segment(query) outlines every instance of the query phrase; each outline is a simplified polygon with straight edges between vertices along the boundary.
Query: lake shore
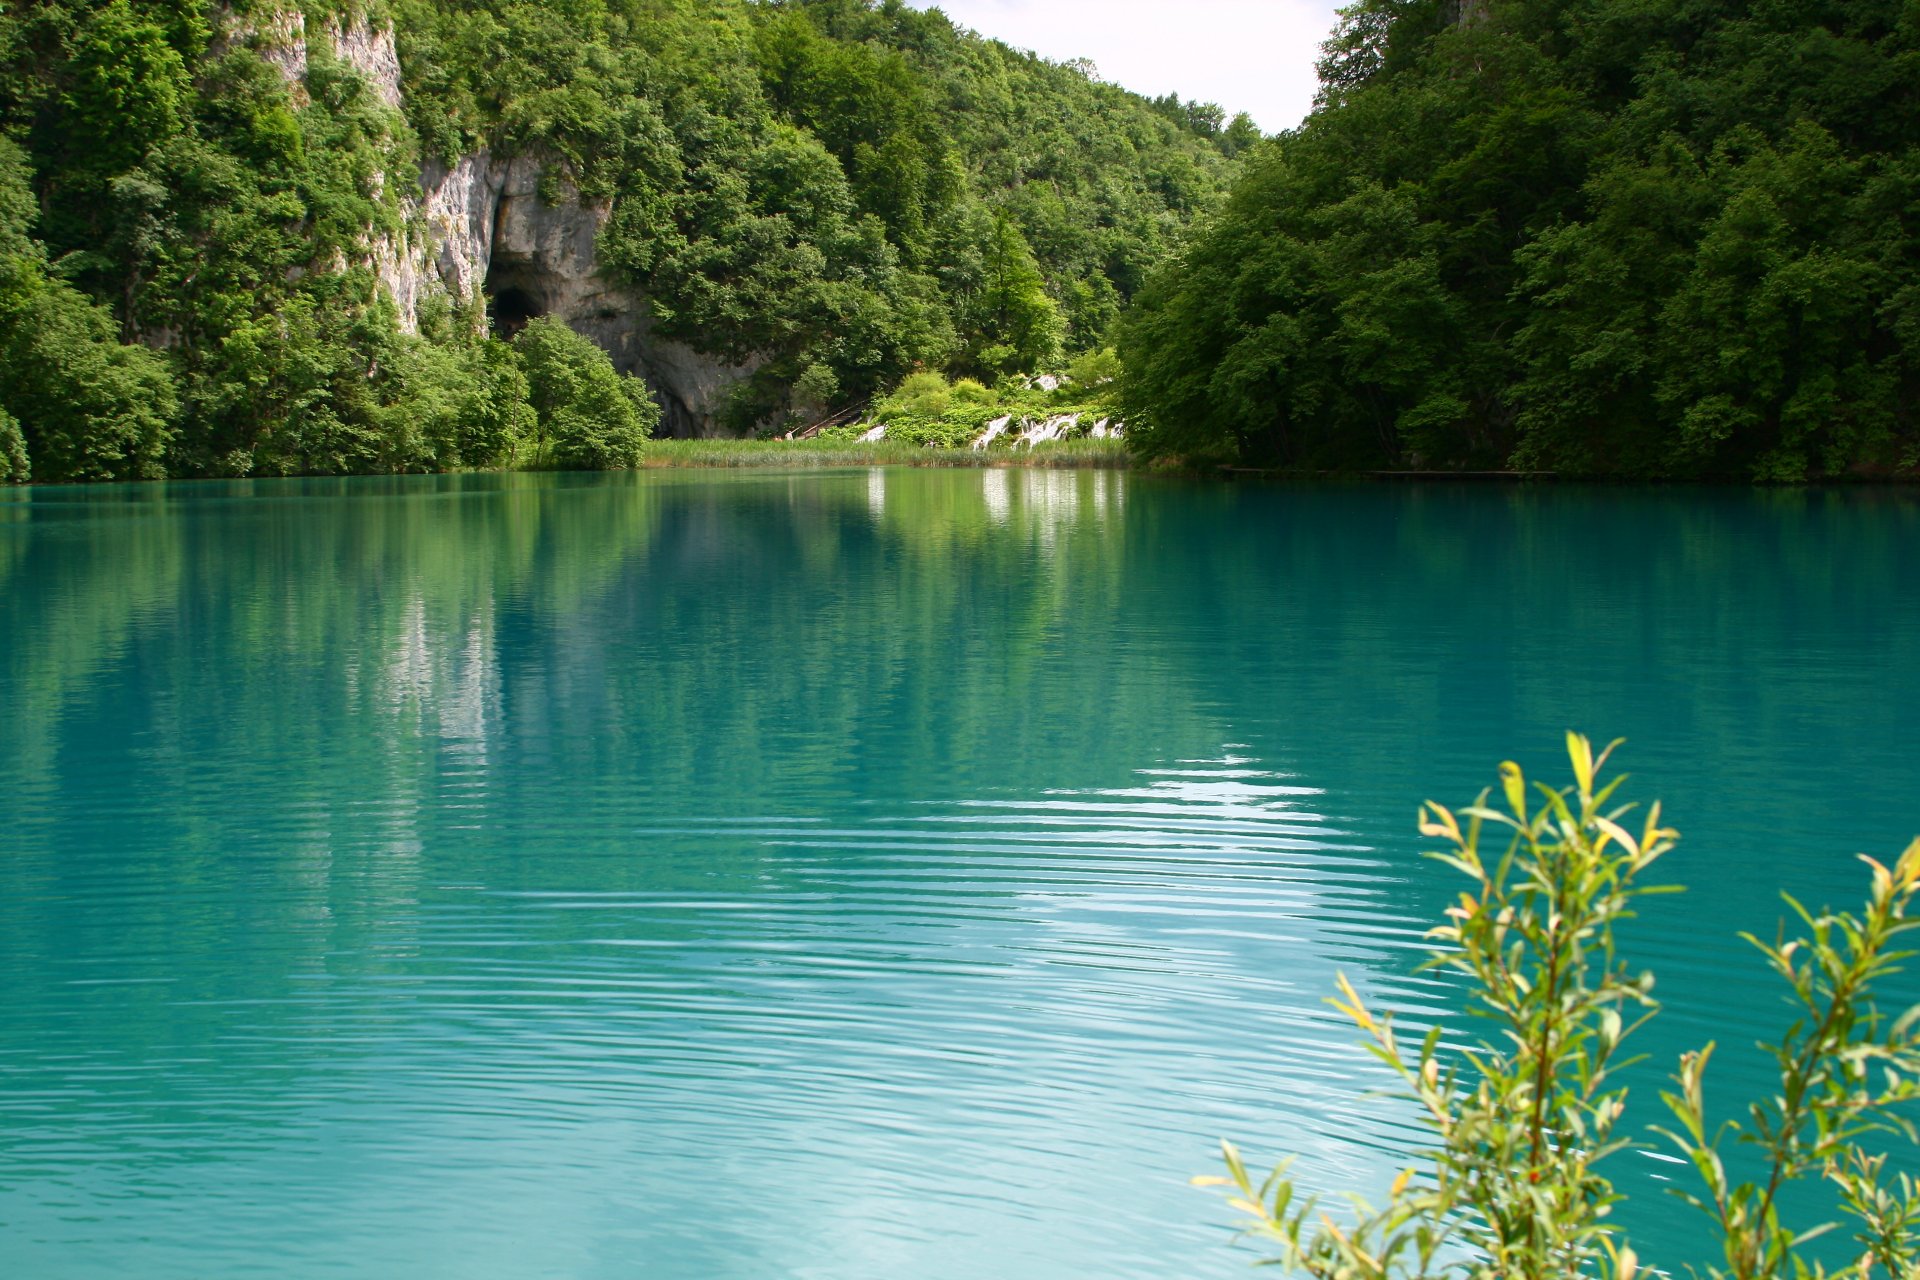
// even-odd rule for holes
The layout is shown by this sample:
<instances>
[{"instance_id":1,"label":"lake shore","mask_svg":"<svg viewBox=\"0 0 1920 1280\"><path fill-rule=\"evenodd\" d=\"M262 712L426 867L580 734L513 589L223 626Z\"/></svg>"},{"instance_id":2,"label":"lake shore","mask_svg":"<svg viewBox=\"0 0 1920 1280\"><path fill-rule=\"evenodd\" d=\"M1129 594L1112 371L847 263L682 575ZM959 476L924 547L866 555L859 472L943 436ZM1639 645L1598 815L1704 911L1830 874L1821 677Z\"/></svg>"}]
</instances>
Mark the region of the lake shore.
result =
<instances>
[{"instance_id":1,"label":"lake shore","mask_svg":"<svg viewBox=\"0 0 1920 1280\"><path fill-rule=\"evenodd\" d=\"M1134 462L1123 441L1079 439L1042 444L1029 450L1013 449L980 450L932 447L883 440L867 443L812 440L663 439L647 442L640 469L793 467L816 468L888 466L962 468L1129 468Z\"/></svg>"}]
</instances>

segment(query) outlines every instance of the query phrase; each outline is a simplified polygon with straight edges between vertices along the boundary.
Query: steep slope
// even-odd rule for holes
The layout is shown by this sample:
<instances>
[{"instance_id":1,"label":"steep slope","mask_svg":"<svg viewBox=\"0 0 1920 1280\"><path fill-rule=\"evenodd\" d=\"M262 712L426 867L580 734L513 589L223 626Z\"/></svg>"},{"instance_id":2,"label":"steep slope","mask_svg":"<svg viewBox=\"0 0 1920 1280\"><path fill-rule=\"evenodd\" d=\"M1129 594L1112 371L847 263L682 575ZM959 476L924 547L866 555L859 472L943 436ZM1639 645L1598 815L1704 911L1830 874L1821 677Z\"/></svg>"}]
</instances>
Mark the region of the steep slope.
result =
<instances>
[{"instance_id":1,"label":"steep slope","mask_svg":"<svg viewBox=\"0 0 1920 1280\"><path fill-rule=\"evenodd\" d=\"M551 315L595 342L619 372L644 377L674 434L739 434L858 402L918 367L983 376L1041 367L1096 344L1149 271L1218 200L1250 131L1178 102L1156 104L955 29L943 16L865 0L486 0L212 7L147 0L30 0L0 12L0 128L17 199L0 201L0 321L58 303L66 354L113 341L139 378L161 377L179 403L136 425L118 421L112 397L82 423L59 410L57 390L0 367L0 408L18 420L38 478L364 471L483 465L512 450L531 419L512 338L531 320ZM49 447L63 437L123 441L93 453ZM17 318L0 339L26 350Z\"/></svg>"}]
</instances>

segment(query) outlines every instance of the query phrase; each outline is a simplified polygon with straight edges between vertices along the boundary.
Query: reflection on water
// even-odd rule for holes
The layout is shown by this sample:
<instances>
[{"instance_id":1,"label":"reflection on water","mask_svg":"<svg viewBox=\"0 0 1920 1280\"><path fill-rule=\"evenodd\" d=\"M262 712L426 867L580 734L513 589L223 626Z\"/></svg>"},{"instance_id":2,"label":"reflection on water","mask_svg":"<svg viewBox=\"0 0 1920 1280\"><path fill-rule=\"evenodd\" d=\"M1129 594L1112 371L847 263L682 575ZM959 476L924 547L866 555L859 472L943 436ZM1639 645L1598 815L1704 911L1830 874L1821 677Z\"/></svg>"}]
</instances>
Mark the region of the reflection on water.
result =
<instances>
[{"instance_id":1,"label":"reflection on water","mask_svg":"<svg viewBox=\"0 0 1920 1280\"><path fill-rule=\"evenodd\" d=\"M1415 856L1413 803L1471 796L1505 754L1545 763L1566 725L1633 737L1628 763L1659 786L1688 839L1672 870L1696 891L1645 921L1637 939L1672 1006L1656 1054L1706 1036L1750 1041L1775 1011L1732 933L1769 924L1775 887L1852 897L1854 849L1892 849L1920 823L1908 738L1920 700L1920 508L1906 495L1182 486L1109 471L890 471L291 482L39 490L0 498L0 960L11 994L0 1036L0 1253L20 1275L806 1276L1240 1275L1219 1210L1183 1184L1226 1133L1266 1155L1299 1149L1316 1184L1378 1186L1418 1139L1322 1000L1335 969L1420 1019L1448 993L1403 975L1451 881ZM1647 1212L1651 1250L1686 1251L1685 1219ZM1730 1092L1757 1079L1736 1054L1722 1077Z\"/></svg>"}]
</instances>

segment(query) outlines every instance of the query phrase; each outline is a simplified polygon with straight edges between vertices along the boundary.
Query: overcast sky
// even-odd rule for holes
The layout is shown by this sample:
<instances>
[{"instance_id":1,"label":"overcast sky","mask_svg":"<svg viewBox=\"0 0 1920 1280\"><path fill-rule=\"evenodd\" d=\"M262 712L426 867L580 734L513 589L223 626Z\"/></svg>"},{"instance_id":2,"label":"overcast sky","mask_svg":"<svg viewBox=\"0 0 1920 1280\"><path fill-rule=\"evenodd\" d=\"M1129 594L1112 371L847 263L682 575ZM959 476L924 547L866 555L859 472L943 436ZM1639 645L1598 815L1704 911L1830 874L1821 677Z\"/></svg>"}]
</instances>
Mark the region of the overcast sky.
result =
<instances>
[{"instance_id":1,"label":"overcast sky","mask_svg":"<svg viewBox=\"0 0 1920 1280\"><path fill-rule=\"evenodd\" d=\"M1245 110L1269 133L1296 126L1312 104L1318 48L1332 28L1340 0L912 0L919 8L941 8L959 24L1059 62L1084 57L1097 64L1101 78L1154 97L1175 91L1183 98L1217 102L1230 113Z\"/></svg>"}]
</instances>

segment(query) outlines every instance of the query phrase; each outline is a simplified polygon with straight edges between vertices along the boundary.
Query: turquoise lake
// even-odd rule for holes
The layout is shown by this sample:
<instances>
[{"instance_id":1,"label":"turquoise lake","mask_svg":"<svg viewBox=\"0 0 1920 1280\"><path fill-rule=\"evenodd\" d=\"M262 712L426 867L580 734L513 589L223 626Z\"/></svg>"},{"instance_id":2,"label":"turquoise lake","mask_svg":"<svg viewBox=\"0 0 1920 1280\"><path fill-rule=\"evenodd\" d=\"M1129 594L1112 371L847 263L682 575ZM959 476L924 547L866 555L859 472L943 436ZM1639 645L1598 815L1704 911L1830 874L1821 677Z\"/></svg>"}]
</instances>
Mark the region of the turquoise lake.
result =
<instances>
[{"instance_id":1,"label":"turquoise lake","mask_svg":"<svg viewBox=\"0 0 1920 1280\"><path fill-rule=\"evenodd\" d=\"M1710 1092L1724 1107L1767 1086L1753 1043L1788 1012L1737 931L1773 932L1782 889L1839 906L1864 893L1859 851L1891 858L1920 827L1920 493L1452 486L1230 487L1107 472L895 470L216 483L0 492L0 1273L25 1280L281 1277L1038 1280L1246 1276L1229 1211L1187 1184L1230 1135L1261 1165L1294 1151L1313 1186L1382 1188L1421 1137L1324 1000L1337 972L1416 1021L1450 1005L1445 985L1406 974L1457 876L1419 856L1418 801L1468 802L1507 757L1561 781L1565 729L1622 738L1631 798L1661 798L1684 839L1663 872L1690 892L1657 901L1627 939L1665 998L1635 1114L1657 1122L1653 1090L1681 1047L1720 1040ZM1667 1266L1700 1257L1700 1227L1658 1188L1677 1165L1632 1153L1616 1163L1640 1252Z\"/></svg>"}]
</instances>

